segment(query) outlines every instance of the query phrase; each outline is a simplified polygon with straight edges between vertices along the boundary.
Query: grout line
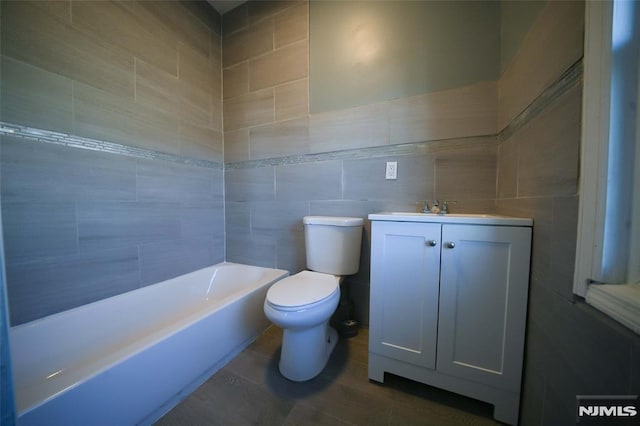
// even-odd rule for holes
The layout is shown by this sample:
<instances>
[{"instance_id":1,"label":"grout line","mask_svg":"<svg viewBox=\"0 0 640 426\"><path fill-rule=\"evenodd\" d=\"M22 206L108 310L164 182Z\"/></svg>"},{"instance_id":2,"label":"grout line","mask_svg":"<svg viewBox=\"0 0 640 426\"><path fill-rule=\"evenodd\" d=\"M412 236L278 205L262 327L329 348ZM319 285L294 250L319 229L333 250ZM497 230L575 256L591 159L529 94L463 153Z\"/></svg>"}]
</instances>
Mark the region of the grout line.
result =
<instances>
[{"instance_id":1,"label":"grout line","mask_svg":"<svg viewBox=\"0 0 640 426\"><path fill-rule=\"evenodd\" d=\"M431 200L437 199L437 190L436 192L437 184L437 163L435 157L433 160L433 172L432 170L433 176L433 185L431 190L432 194Z\"/></svg>"},{"instance_id":2,"label":"grout line","mask_svg":"<svg viewBox=\"0 0 640 426\"><path fill-rule=\"evenodd\" d=\"M139 192L139 169L140 167L139 160L136 160L135 165L135 201L138 202L140 201Z\"/></svg>"},{"instance_id":3,"label":"grout line","mask_svg":"<svg viewBox=\"0 0 640 426\"><path fill-rule=\"evenodd\" d=\"M274 166L273 169L273 200L275 201L277 198L277 166Z\"/></svg>"},{"instance_id":4,"label":"grout line","mask_svg":"<svg viewBox=\"0 0 640 426\"><path fill-rule=\"evenodd\" d=\"M134 102L137 103L137 85L138 81L137 76L137 60L138 60L134 55L134 71L133 69L134 77Z\"/></svg>"},{"instance_id":5,"label":"grout line","mask_svg":"<svg viewBox=\"0 0 640 426\"><path fill-rule=\"evenodd\" d=\"M344 195L345 189L345 167L344 160L341 160L341 198L339 199L343 200L345 199Z\"/></svg>"},{"instance_id":6,"label":"grout line","mask_svg":"<svg viewBox=\"0 0 640 426\"><path fill-rule=\"evenodd\" d=\"M496 163L495 184L494 182L495 191L494 191L496 200L499 195L499 185L501 173L502 168L500 164L501 152L503 147L504 146L500 145L497 147L496 156Z\"/></svg>"},{"instance_id":7,"label":"grout line","mask_svg":"<svg viewBox=\"0 0 640 426\"><path fill-rule=\"evenodd\" d=\"M251 140L251 128L247 128L246 130L247 134L247 154L249 159L253 158L252 157L252 152L251 145L252 147ZM226 168L226 163L225 166Z\"/></svg>"},{"instance_id":8,"label":"grout line","mask_svg":"<svg viewBox=\"0 0 640 426\"><path fill-rule=\"evenodd\" d=\"M277 113L276 112L276 91L275 87L273 87L271 88L272 96L272 108L273 114L271 123L268 124L272 124L276 122Z\"/></svg>"},{"instance_id":9,"label":"grout line","mask_svg":"<svg viewBox=\"0 0 640 426\"><path fill-rule=\"evenodd\" d=\"M80 238L79 225L79 219L78 204L78 200L75 200L74 205L75 203L75 213L76 243L76 255L80 255L80 251L79 242Z\"/></svg>"},{"instance_id":10,"label":"grout line","mask_svg":"<svg viewBox=\"0 0 640 426\"><path fill-rule=\"evenodd\" d=\"M272 47L271 52L274 52L276 49L276 38L275 31L276 33L275 22L275 16L272 16L269 18L271 22L272 43Z\"/></svg>"},{"instance_id":11,"label":"grout line","mask_svg":"<svg viewBox=\"0 0 640 426\"><path fill-rule=\"evenodd\" d=\"M179 40L176 45L176 77L179 81L180 77L180 46L181 42Z\"/></svg>"},{"instance_id":12,"label":"grout line","mask_svg":"<svg viewBox=\"0 0 640 426\"><path fill-rule=\"evenodd\" d=\"M227 199L226 194L226 170L223 166L222 173L222 212L223 218L222 216L223 222L223 259L226 263L227 259L227 236L228 238L227 231L227 203L224 201Z\"/></svg>"},{"instance_id":13,"label":"grout line","mask_svg":"<svg viewBox=\"0 0 640 426\"><path fill-rule=\"evenodd\" d=\"M515 145L516 153L516 177L515 175L516 182L516 186L515 193L517 199L520 195L520 147L520 143L516 143Z\"/></svg>"},{"instance_id":14,"label":"grout line","mask_svg":"<svg viewBox=\"0 0 640 426\"><path fill-rule=\"evenodd\" d=\"M542 402L541 411L542 415L540 419L540 426L544 426L545 422L544 423L545 411L545 405L547 390L547 379L546 374L543 378L543 387Z\"/></svg>"},{"instance_id":15,"label":"grout line","mask_svg":"<svg viewBox=\"0 0 640 426\"><path fill-rule=\"evenodd\" d=\"M71 97L72 127L72 131L75 135L76 131L76 111L75 92L75 88L76 82L72 80L71 89ZM1 121L0 124L2 123Z\"/></svg>"},{"instance_id":16,"label":"grout line","mask_svg":"<svg viewBox=\"0 0 640 426\"><path fill-rule=\"evenodd\" d=\"M136 245L137 253L138 273L138 280L139 278L138 288L143 288L142 281L142 270L141 265L142 267L141 260L140 244Z\"/></svg>"}]
</instances>

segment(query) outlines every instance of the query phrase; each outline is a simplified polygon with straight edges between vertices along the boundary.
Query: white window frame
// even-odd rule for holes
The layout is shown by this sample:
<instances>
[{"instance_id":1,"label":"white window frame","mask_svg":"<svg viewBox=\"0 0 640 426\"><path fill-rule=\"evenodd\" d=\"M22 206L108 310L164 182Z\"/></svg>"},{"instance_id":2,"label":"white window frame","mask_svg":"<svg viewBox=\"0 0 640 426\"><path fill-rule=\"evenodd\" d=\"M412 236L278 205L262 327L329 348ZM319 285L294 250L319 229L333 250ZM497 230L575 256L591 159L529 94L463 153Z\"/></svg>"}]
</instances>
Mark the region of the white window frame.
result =
<instances>
[{"instance_id":1,"label":"white window frame","mask_svg":"<svg viewBox=\"0 0 640 426\"><path fill-rule=\"evenodd\" d=\"M581 157L579 191L580 195L574 285L574 293L585 298L588 285L594 277L600 277L600 261L602 257L607 178L611 68L612 16L613 10L611 2L585 2L585 30L583 104L582 113Z\"/></svg>"},{"instance_id":2,"label":"white window frame","mask_svg":"<svg viewBox=\"0 0 640 426\"><path fill-rule=\"evenodd\" d=\"M610 129L612 53L613 1L585 2L585 42L581 164L580 185L580 197L574 283L574 293L585 298L586 302L609 315L640 335L640 286L637 282L639 265L638 235L640 231L640 198L638 181L640 174L640 129L636 129L636 142L634 182L630 184L632 216L631 221L631 241L626 284L600 284L608 281L603 266L603 243L605 236L605 214L607 195L609 141ZM636 117L636 124L640 127L640 110Z\"/></svg>"}]
</instances>

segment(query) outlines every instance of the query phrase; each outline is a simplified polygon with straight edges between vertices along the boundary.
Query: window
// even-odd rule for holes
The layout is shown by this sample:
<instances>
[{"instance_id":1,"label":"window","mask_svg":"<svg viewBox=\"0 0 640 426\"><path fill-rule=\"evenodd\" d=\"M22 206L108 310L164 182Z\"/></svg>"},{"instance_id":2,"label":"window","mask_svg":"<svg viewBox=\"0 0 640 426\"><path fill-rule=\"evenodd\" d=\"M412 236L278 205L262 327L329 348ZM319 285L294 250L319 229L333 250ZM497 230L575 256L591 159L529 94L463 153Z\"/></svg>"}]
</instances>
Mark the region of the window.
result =
<instances>
[{"instance_id":1,"label":"window","mask_svg":"<svg viewBox=\"0 0 640 426\"><path fill-rule=\"evenodd\" d=\"M640 155L639 71L640 29L634 23L640 22L640 3L628 0L616 0L612 2L586 2L585 60L580 200L574 293L584 297L586 301L638 333L640 329Z\"/></svg>"}]
</instances>

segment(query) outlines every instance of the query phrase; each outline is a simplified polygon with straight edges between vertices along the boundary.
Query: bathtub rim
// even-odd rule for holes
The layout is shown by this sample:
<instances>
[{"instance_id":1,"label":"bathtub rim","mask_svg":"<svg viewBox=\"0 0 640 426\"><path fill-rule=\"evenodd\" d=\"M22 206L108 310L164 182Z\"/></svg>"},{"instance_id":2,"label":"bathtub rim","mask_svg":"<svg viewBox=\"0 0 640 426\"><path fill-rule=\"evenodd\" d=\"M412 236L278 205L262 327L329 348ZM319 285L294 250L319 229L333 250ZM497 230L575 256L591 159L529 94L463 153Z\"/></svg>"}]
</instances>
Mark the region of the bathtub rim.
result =
<instances>
[{"instance_id":1,"label":"bathtub rim","mask_svg":"<svg viewBox=\"0 0 640 426\"><path fill-rule=\"evenodd\" d=\"M103 356L87 362L78 367L71 368L65 376L60 377L72 383L67 386L60 386L56 392L42 392L46 397L32 399L20 405L16 394L16 416L20 417L48 403L68 391L80 386L94 378L99 376L118 365L136 356L162 341L170 338L219 311L224 309L234 302L247 297L254 291L269 286L290 274L287 270L230 262L221 262L194 271L134 290L116 295L40 318L36 320L10 328L10 351L11 349L11 331L15 329L20 331L24 329L35 327L43 322L67 315L72 312L80 312L88 310L97 304L114 301L128 296L133 292L149 292L158 286L168 286L174 280L209 269L214 270L219 267L239 265L243 267L256 268L268 271L273 274L256 281L249 291L230 294L218 301L213 305L202 307L172 323L159 328L132 343L127 344ZM34 380L26 384L27 387L36 387L43 382ZM13 363L12 368L16 368L17 364ZM11 371L16 378L15 370ZM14 388L18 383L14 380Z\"/></svg>"},{"instance_id":2,"label":"bathtub rim","mask_svg":"<svg viewBox=\"0 0 640 426\"><path fill-rule=\"evenodd\" d=\"M113 301L125 297L133 292L142 292L149 291L157 286L165 286L173 280L203 271L203 270L222 266L232 266L236 265L273 271L283 272L289 275L289 271L277 268L272 268L226 261L211 265L165 280L121 293L88 303L62 311L47 315L43 317L24 323L9 327L10 335L13 330L21 330L22 328L35 327L40 323L49 320L54 320L58 317L62 317L73 312L79 312L90 309L94 305L102 303L106 301Z\"/></svg>"}]
</instances>

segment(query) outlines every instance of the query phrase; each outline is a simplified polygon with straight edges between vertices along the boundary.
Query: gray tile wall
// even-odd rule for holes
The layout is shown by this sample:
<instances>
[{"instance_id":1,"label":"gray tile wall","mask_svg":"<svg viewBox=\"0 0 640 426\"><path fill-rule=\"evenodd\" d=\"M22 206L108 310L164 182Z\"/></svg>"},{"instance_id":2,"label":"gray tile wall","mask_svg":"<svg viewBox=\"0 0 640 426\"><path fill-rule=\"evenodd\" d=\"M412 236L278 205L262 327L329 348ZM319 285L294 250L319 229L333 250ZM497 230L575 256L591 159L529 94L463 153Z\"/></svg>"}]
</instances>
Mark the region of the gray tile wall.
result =
<instances>
[{"instance_id":1,"label":"gray tile wall","mask_svg":"<svg viewBox=\"0 0 640 426\"><path fill-rule=\"evenodd\" d=\"M180 275L224 260L223 170L180 164L158 160L138 159L3 136L1 169L2 211L11 320L14 325Z\"/></svg>"},{"instance_id":2,"label":"gray tile wall","mask_svg":"<svg viewBox=\"0 0 640 426\"><path fill-rule=\"evenodd\" d=\"M497 106L495 81L446 94L440 110L440 98L418 97L314 116L308 113L308 66L294 59L306 55L308 7L307 3L249 2L225 15L224 56L221 48L219 17L201 2L2 2L1 116L4 121L105 140L182 156L214 161L222 160L222 72L225 78L226 162L234 162L441 139L448 141L418 143L416 152L326 157L301 157L298 165L281 161L244 168L230 166L225 172L226 197L221 170L29 142L8 137L1 137L1 198L11 319L13 325L156 282L224 259L232 261L285 268L294 273L304 268L304 241L301 219L305 214L365 216L380 210L415 210L417 199L457 198L456 211L497 212L535 218L521 425L574 423L576 394L640 394L640 338L593 309L573 300L571 292L578 199L580 87L570 90L525 126L498 143L494 137L454 140L449 138L497 133L545 88L582 55L581 3L548 2L513 57L514 64L505 64ZM350 286L360 322L368 323L369 222L365 224L360 271ZM442 123L442 116L477 97L479 108ZM280 76L274 66L277 54L295 64L296 75ZM399 161L398 181L384 180L384 162ZM495 109L499 107L499 127L495 129Z\"/></svg>"},{"instance_id":3,"label":"gray tile wall","mask_svg":"<svg viewBox=\"0 0 640 426\"><path fill-rule=\"evenodd\" d=\"M206 2L136 2L34 1L30 2L3 2L1 22L1 112L4 122L74 135L174 155L177 161L136 157L43 143L7 136L2 136L1 189L9 305L12 326L160 281L224 260L224 195L222 161L222 112L220 16ZM180 161L194 158L205 162Z\"/></svg>"},{"instance_id":4,"label":"gray tile wall","mask_svg":"<svg viewBox=\"0 0 640 426\"><path fill-rule=\"evenodd\" d=\"M504 214L533 217L534 221L530 288L523 390L520 425L574 424L576 420L576 395L623 395L640 393L639 367L640 353L640 337L574 297L572 291L578 216L579 189L578 184L582 97L582 80L578 80L521 127L500 142L498 156L497 211ZM529 81L529 74L553 71L553 78L558 79L567 69L556 69L557 64L571 61L570 53L564 54L551 64L544 63L542 56L535 70L520 65L546 49L536 35L549 33L554 27L566 32L583 34L583 9L579 3L549 2L543 9L509 67L510 79ZM581 37L578 42L565 52L583 51ZM505 89L505 98L514 95Z\"/></svg>"},{"instance_id":5,"label":"gray tile wall","mask_svg":"<svg viewBox=\"0 0 640 426\"><path fill-rule=\"evenodd\" d=\"M289 2L249 1L223 15L223 82L224 94L227 260L287 269L294 273L306 268L302 217L309 214L350 215L365 218L370 213L387 209L415 211L417 200L450 197L460 202L453 208L459 211L490 211L494 210L497 153L495 137L473 138L495 134L497 107L497 86L495 82L480 81L470 86L315 114L309 113L309 83L314 71L309 69L309 3L305 1ZM369 223L362 247L361 273L350 279L360 322L368 324ZM385 161L398 161L398 179L394 181L384 179ZM393 144L413 143L416 149L395 150ZM455 190L451 182L465 184ZM389 64L398 58L388 57Z\"/></svg>"},{"instance_id":6,"label":"gray tile wall","mask_svg":"<svg viewBox=\"0 0 640 426\"><path fill-rule=\"evenodd\" d=\"M364 103L348 108L343 99L335 99L333 110L310 114L310 83L324 80L322 65L310 70L314 63L310 58L309 22L315 20L319 27L333 28L337 19L335 14L318 13L310 17L311 4L307 1L276 2L266 1L249 1L223 15L223 89L225 162L234 162L350 150L389 145L496 134L498 87L495 81L487 81L479 68L471 70L473 77L460 88L446 80L450 73L433 75L430 81L434 83L428 93L417 93L424 89L407 80L400 97L389 96L377 101L361 99ZM381 48L377 61L388 64L400 63L399 68L410 67L406 58L397 55L397 50ZM458 49L465 58L478 53L472 46L463 43ZM485 4L478 9L498 20L498 8ZM371 79L376 67L361 68L362 80ZM445 21L450 21L449 12L437 7L433 12ZM495 45L491 31L482 33L481 42ZM362 4L370 23L377 20L370 17L376 6ZM431 13L424 4L416 6L420 13ZM469 28L456 28L461 34ZM379 83L385 85L387 75ZM406 46L407 53L415 46ZM388 4L391 9L399 6ZM337 54L335 61L342 61Z\"/></svg>"},{"instance_id":7,"label":"gray tile wall","mask_svg":"<svg viewBox=\"0 0 640 426\"><path fill-rule=\"evenodd\" d=\"M294 164L278 163L274 165L254 163L251 168L234 168L233 164L228 165L225 174L226 199L227 260L287 269L292 273L305 269L305 245L302 218L306 215L352 216L366 218L368 214L385 210L406 211L417 211L416 201L455 196L458 203L452 207L457 212L492 212L495 208L497 141L494 136L470 139L452 140L447 143L430 143L416 144L410 153L387 155L382 152L362 158L331 158L314 161L307 157ZM349 284L356 307L357 320L368 325L370 235L369 221L365 221L359 274L349 277ZM384 177L386 161L398 161L398 180L386 180ZM449 183L461 175L466 176L466 183L451 192ZM472 158L483 167L469 167Z\"/></svg>"},{"instance_id":8,"label":"gray tile wall","mask_svg":"<svg viewBox=\"0 0 640 426\"><path fill-rule=\"evenodd\" d=\"M581 123L580 119L582 83L581 81L500 145L497 211L506 214L532 217L534 221L529 310L526 344L526 356L521 421L522 425L563 424L575 422L575 395L616 395L639 394L640 383L634 375L638 365L639 337L575 297L572 292L578 213L578 170Z\"/></svg>"},{"instance_id":9,"label":"gray tile wall","mask_svg":"<svg viewBox=\"0 0 640 426\"><path fill-rule=\"evenodd\" d=\"M67 133L180 155L215 161L222 161L222 123L221 52L219 30L213 22L209 27L201 19L209 21L206 14L194 15L193 10L202 7L190 2L128 2L40 1L16 2L5 4L2 19L2 73L3 119L7 122Z\"/></svg>"},{"instance_id":10,"label":"gray tile wall","mask_svg":"<svg viewBox=\"0 0 640 426\"><path fill-rule=\"evenodd\" d=\"M227 200L227 259L289 269L293 274L304 267L304 240L300 220L304 214L364 216L379 210L414 210L416 200L435 197L459 199L458 211L491 211L534 218L534 231L530 301L521 418L522 425L567 424L575 422L575 395L580 394L638 394L640 390L640 339L610 319L573 298L571 293L577 220L581 98L580 81L515 130L510 127L540 95L582 56L583 4L579 2L547 2L537 18L498 83L500 118L497 130L477 125L468 136L503 132L497 145L480 146L464 140L456 146L449 130L439 143L425 143L438 149L400 154L363 154L353 158L339 153L393 143L438 139L434 126L440 122L437 110L432 124L425 113L414 114L420 137L397 141L392 130L374 130L376 111L365 105L360 111L337 111L345 123L362 122L369 124L352 131L350 127L336 136L330 131L343 122L319 115L309 115L310 131L289 144L274 145L283 141L271 135L291 135L272 125L267 133L257 126L245 131L240 119L232 123L239 130L228 132L226 184ZM242 50L228 56L225 72L238 80L225 80L230 99L252 104L247 110L256 114L248 118L260 123L278 118L278 102L265 95L270 110L263 110L258 98L250 98L245 60L273 49L272 45L252 45L259 51ZM367 222L359 274L353 278L350 285L359 320L367 323L369 236ZM268 29L251 26L250 3L227 17L234 44L245 46L247 40ZM384 181L384 161L399 161L398 181ZM317 164L311 154L305 157L304 144L309 143L309 153L335 151L337 157L325 156ZM236 168L234 162L289 156L279 161L253 161L253 168ZM455 129L468 127L473 119L455 119ZM409 107L399 119L413 118ZM249 25L252 30L234 32ZM322 124L322 133L312 126Z\"/></svg>"}]
</instances>

